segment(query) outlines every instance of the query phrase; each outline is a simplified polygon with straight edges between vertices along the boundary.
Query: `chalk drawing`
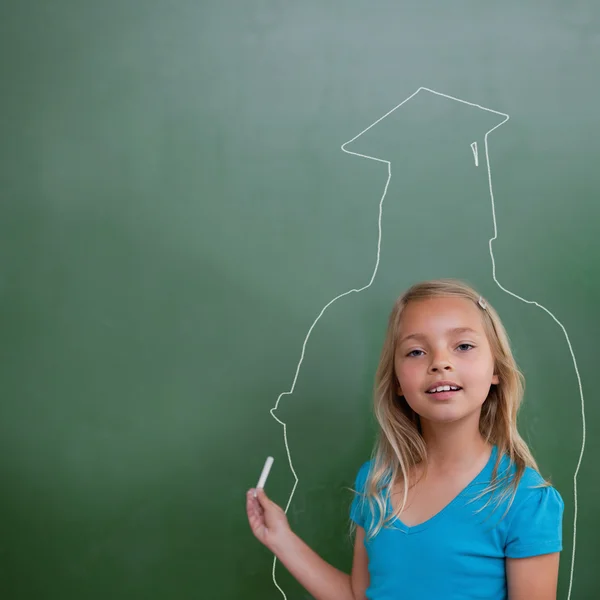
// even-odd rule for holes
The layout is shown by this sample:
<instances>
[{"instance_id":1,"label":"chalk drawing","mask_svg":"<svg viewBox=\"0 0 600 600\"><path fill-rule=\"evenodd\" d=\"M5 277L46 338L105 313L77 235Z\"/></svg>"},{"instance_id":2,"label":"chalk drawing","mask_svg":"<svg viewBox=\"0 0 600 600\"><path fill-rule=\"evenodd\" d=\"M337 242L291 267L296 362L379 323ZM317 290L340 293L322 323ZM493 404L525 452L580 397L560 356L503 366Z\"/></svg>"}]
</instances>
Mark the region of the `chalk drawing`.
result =
<instances>
[{"instance_id":1,"label":"chalk drawing","mask_svg":"<svg viewBox=\"0 0 600 600\"><path fill-rule=\"evenodd\" d=\"M476 166L479 166L478 155L478 149L477 142L473 142L471 145L471 148L473 152L475 163Z\"/></svg>"},{"instance_id":2,"label":"chalk drawing","mask_svg":"<svg viewBox=\"0 0 600 600\"><path fill-rule=\"evenodd\" d=\"M563 332L571 354L579 386L582 421L582 444L573 479L574 501L573 534L573 543L570 572L570 577L567 600L570 600L573 580L576 544L576 531L578 511L577 478L583 457L586 439L585 406L581 380L576 360L567 331L560 321L546 308L534 301L524 299L501 285L496 277L496 267L492 243L498 236L489 152L488 138L490 134L509 120L510 115L424 87L420 87L413 93L354 137L343 144L341 148L345 153L387 165L388 176L379 205L377 250L374 270L368 283L363 287L351 289L335 297L324 306L310 327L304 340L299 360L290 390L282 393L278 396L275 406L269 410L274 419L283 426L285 447L288 460L295 482L285 508L287 514L299 481L293 466L287 438L287 425L273 414L282 398L293 394L304 357L307 343L314 328L327 309L338 300L352 293L359 293L367 289L372 285L378 270L380 259L382 232L381 224L383 211L383 205L391 178L391 161L350 151L346 147L420 93L429 93L498 115L504 118L501 122L486 132L484 138L484 146L487 169L489 194L491 203L494 228L494 234L488 243L492 266L492 275L495 282L502 291L525 303L535 305L547 313L559 326ZM275 574L277 560L274 556L272 571L273 582L286 600L286 595L277 582ZM475 142L475 148L471 144L475 157L476 165L479 165Z\"/></svg>"}]
</instances>

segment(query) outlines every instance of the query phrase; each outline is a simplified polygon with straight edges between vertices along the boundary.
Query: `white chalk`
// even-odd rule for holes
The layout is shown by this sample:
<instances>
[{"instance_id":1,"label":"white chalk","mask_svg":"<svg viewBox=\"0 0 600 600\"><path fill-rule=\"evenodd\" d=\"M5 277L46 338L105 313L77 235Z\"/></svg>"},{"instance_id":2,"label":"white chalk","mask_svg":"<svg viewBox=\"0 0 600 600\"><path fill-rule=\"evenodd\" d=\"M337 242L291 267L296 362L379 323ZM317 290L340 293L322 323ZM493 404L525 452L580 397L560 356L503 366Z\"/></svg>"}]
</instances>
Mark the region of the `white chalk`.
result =
<instances>
[{"instance_id":1,"label":"white chalk","mask_svg":"<svg viewBox=\"0 0 600 600\"><path fill-rule=\"evenodd\" d=\"M256 488L254 492L254 496L256 497L256 489L260 488L264 488L268 476L272 465L275 458L269 456L266 460L263 468L258 482Z\"/></svg>"}]
</instances>

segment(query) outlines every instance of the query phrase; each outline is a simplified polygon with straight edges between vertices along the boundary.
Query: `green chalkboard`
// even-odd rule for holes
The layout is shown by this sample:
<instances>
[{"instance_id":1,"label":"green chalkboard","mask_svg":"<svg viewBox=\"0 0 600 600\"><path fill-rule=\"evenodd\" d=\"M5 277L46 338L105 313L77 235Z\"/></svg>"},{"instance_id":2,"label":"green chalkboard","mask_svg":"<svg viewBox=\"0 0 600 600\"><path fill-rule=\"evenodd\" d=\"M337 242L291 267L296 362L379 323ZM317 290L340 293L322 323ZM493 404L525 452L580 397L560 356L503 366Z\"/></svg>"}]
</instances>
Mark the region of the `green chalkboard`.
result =
<instances>
[{"instance_id":1,"label":"green chalkboard","mask_svg":"<svg viewBox=\"0 0 600 600\"><path fill-rule=\"evenodd\" d=\"M600 589L597 509L600 410L593 397L599 327L598 234L600 183L600 79L600 7L590 0L566 4L470 1L347 2L74 0L6 2L0 8L0 597L10 600L195 600L282 599L272 577L273 556L252 537L245 515L245 490L255 485L267 454L276 457L266 490L284 507L295 484L287 449L299 481L287 514L294 530L326 560L349 573L353 541L348 536L349 487L375 441L370 392L389 311L395 298L415 281L440 277L463 278L478 288L501 313L528 384L520 426L541 467L565 498L564 549L561 559L559 599L592 600ZM310 598L278 562L274 573L288 600Z\"/></svg>"}]
</instances>

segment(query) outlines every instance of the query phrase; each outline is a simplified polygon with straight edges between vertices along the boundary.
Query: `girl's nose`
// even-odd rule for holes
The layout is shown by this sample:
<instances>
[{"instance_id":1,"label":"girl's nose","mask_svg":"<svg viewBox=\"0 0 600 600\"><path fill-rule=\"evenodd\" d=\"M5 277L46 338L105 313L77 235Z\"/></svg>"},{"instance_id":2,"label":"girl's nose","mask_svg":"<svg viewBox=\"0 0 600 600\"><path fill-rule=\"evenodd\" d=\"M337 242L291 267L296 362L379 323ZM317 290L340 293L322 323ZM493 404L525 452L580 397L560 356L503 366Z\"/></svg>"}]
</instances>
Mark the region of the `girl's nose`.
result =
<instances>
[{"instance_id":1,"label":"girl's nose","mask_svg":"<svg viewBox=\"0 0 600 600\"><path fill-rule=\"evenodd\" d=\"M437 372L445 370L451 369L452 367L451 363L448 357L444 355L440 355L438 356L434 356L429 369L433 372Z\"/></svg>"}]
</instances>

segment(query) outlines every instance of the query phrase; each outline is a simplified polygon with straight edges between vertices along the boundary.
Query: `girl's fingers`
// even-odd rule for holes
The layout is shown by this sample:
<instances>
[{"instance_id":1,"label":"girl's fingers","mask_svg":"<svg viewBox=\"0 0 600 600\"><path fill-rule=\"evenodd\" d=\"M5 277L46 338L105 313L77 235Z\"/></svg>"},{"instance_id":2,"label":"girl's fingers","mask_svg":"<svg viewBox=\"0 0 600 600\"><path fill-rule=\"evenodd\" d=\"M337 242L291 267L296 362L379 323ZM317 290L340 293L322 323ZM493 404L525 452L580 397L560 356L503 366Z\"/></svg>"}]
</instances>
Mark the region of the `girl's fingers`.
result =
<instances>
[{"instance_id":1,"label":"girl's fingers","mask_svg":"<svg viewBox=\"0 0 600 600\"><path fill-rule=\"evenodd\" d=\"M260 506L260 503L258 497L255 497L254 493L254 489L247 491L247 497L248 501L256 505L256 506Z\"/></svg>"},{"instance_id":2,"label":"girl's fingers","mask_svg":"<svg viewBox=\"0 0 600 600\"><path fill-rule=\"evenodd\" d=\"M263 543L266 529L264 512L255 496L254 498L253 490L249 490L247 494L247 514L250 527L254 535Z\"/></svg>"},{"instance_id":3,"label":"girl's fingers","mask_svg":"<svg viewBox=\"0 0 600 600\"><path fill-rule=\"evenodd\" d=\"M253 491L249 491L247 495L247 512L248 516L251 521L259 523L264 521L264 512L257 500L253 495Z\"/></svg>"}]
</instances>

